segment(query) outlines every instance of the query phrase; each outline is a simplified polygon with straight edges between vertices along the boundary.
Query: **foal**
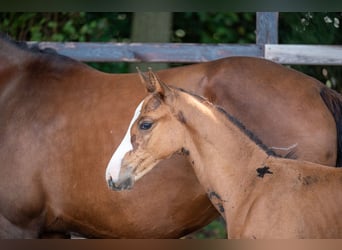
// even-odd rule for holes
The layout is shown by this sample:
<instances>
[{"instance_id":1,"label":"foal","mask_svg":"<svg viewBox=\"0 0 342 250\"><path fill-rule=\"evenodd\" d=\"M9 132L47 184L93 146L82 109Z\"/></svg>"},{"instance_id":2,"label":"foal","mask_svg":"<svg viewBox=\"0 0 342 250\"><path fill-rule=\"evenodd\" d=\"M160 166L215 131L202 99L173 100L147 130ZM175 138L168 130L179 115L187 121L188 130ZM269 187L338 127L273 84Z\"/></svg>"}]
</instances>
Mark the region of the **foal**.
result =
<instances>
[{"instance_id":1,"label":"foal","mask_svg":"<svg viewBox=\"0 0 342 250\"><path fill-rule=\"evenodd\" d=\"M342 170L308 162L279 158L256 138L239 122L220 108L214 106L204 99L190 94L180 89L171 88L160 82L158 78L150 71L149 78L141 75L147 89L150 93L138 107L130 127L130 138L131 144L123 142L120 149L122 153L122 165L116 176L107 176L109 184L119 190L132 188L134 182L151 170L158 162L177 152L187 155L201 184L205 189L212 203L229 224L227 230L229 238L338 238L342 236Z\"/></svg>"}]
</instances>

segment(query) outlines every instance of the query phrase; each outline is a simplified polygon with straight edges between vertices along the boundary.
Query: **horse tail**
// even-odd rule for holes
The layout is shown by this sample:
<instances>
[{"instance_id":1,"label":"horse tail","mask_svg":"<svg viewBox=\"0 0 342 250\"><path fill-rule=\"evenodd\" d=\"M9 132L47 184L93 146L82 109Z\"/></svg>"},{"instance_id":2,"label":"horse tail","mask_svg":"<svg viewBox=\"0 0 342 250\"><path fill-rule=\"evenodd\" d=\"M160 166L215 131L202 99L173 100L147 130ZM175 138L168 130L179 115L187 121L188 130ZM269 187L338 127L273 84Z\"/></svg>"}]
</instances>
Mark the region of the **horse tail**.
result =
<instances>
[{"instance_id":1,"label":"horse tail","mask_svg":"<svg viewBox=\"0 0 342 250\"><path fill-rule=\"evenodd\" d=\"M337 136L337 154L336 167L342 167L342 96L338 93L335 91L324 86L320 91L320 95L323 100L333 116L336 124Z\"/></svg>"}]
</instances>

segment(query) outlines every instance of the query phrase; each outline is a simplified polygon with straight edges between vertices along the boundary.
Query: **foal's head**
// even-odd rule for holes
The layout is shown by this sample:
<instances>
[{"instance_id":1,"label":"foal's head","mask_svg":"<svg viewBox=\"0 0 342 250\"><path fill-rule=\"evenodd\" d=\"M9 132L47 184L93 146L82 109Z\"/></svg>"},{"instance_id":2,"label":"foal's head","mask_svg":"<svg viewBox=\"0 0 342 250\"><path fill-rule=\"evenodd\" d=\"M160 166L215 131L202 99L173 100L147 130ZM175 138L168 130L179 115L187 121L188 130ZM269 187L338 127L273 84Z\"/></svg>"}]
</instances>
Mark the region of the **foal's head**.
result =
<instances>
[{"instance_id":1,"label":"foal's head","mask_svg":"<svg viewBox=\"0 0 342 250\"><path fill-rule=\"evenodd\" d=\"M147 90L150 94L143 100L137 108L130 126L125 137L112 158L113 162L107 168L106 173L106 177L109 187L115 190L132 189L133 183L151 170L158 162L169 157L176 152L181 151L184 140L184 128L182 124L182 119L177 110L177 94L174 89L170 88L161 82L155 74L150 70L147 77L140 72L140 76Z\"/></svg>"}]
</instances>

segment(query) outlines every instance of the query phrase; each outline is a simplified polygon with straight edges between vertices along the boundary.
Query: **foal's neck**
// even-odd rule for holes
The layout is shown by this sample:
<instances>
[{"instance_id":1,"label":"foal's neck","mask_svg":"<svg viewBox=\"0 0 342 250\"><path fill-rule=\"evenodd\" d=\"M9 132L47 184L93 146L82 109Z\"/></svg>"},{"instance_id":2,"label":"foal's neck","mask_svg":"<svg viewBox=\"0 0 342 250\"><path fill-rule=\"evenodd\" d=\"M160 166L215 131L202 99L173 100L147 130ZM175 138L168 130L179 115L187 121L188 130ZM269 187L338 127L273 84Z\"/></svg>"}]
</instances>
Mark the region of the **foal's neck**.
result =
<instances>
[{"instance_id":1,"label":"foal's neck","mask_svg":"<svg viewBox=\"0 0 342 250\"><path fill-rule=\"evenodd\" d=\"M258 174L257 169L263 167L269 155L258 145L253 141L237 126L220 111L212 105L200 101L192 102L190 99L184 98L184 103L180 103L185 119L185 125L188 132L186 139L186 148L189 152L189 157L198 178L210 197L213 193L223 199L229 199L240 196L241 189L246 188L253 183Z\"/></svg>"}]
</instances>

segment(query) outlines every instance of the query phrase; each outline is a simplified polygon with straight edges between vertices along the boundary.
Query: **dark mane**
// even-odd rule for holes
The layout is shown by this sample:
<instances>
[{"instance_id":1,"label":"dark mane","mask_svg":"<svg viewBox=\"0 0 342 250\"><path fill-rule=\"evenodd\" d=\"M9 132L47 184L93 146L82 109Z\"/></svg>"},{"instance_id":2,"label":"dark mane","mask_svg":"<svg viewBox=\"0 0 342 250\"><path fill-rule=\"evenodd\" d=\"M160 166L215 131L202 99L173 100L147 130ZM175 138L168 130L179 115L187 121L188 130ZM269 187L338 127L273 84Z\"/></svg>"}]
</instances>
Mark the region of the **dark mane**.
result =
<instances>
[{"instance_id":1,"label":"dark mane","mask_svg":"<svg viewBox=\"0 0 342 250\"><path fill-rule=\"evenodd\" d=\"M270 156L282 157L283 156L279 155L262 142L262 140L258 137L251 131L247 128L245 126L242 122L232 115L228 113L225 109L219 106L215 105L211 103L205 98L201 96L192 93L186 90L179 88L175 88L194 97L202 103L206 104L207 105L212 106L217 110L224 114L227 118L230 121L236 126L253 141ZM294 158L294 152L292 151L285 156L285 158Z\"/></svg>"},{"instance_id":2,"label":"dark mane","mask_svg":"<svg viewBox=\"0 0 342 250\"><path fill-rule=\"evenodd\" d=\"M173 87L173 88L185 93L186 93L194 97L199 101L202 103L210 103L205 97L195 94L186 90L181 88Z\"/></svg>"},{"instance_id":3,"label":"dark mane","mask_svg":"<svg viewBox=\"0 0 342 250\"><path fill-rule=\"evenodd\" d=\"M263 143L259 137L258 137L251 131L247 128L245 126L242 122L235 117L228 113L226 110L219 106L214 105L215 108L222 113L235 125L245 134L261 148L269 155L272 156L281 157L281 156L277 154L271 149Z\"/></svg>"},{"instance_id":4,"label":"dark mane","mask_svg":"<svg viewBox=\"0 0 342 250\"><path fill-rule=\"evenodd\" d=\"M19 49L32 53L39 55L49 55L61 58L62 59L76 61L69 57L59 54L55 49L51 48L40 48L38 43L33 44L31 45L27 43L24 41L18 41L11 38L8 34L1 32L0 33L0 40L1 40L10 44L14 46Z\"/></svg>"}]
</instances>

